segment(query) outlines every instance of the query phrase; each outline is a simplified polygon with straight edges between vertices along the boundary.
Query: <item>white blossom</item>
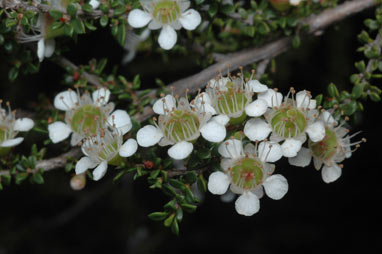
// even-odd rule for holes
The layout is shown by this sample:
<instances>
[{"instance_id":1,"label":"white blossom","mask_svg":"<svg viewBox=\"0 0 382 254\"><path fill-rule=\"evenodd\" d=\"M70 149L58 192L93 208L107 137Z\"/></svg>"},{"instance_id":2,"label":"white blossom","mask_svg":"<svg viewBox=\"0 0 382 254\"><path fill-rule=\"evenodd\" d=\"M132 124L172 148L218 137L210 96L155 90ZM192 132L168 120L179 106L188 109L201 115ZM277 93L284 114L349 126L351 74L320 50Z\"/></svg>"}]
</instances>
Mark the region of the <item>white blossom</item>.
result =
<instances>
[{"instance_id":1,"label":"white blossom","mask_svg":"<svg viewBox=\"0 0 382 254\"><path fill-rule=\"evenodd\" d=\"M278 174L272 175L276 166L267 162L274 162L282 157L280 145L276 143L267 142L263 142L256 146L250 143L243 150L243 145L241 141L233 138L226 141L220 145L218 150L222 157L221 166L224 172L218 171L211 174L208 181L208 190L212 193L218 195L222 195L226 193L229 187L232 192L240 195L235 204L235 209L240 215L251 216L259 211L260 207L259 199L264 195L263 187L266 194L271 198L277 200L282 198L288 192L288 185L287 181L283 176Z\"/></svg>"},{"instance_id":2,"label":"white blossom","mask_svg":"<svg viewBox=\"0 0 382 254\"><path fill-rule=\"evenodd\" d=\"M179 30L183 27L187 30L194 30L201 22L201 16L195 9L189 9L190 1L178 0L140 0L143 10L139 9L135 9L130 12L128 16L128 23L135 28L140 28L147 25L152 30L161 29L158 40L159 44L163 49L168 50L172 48L176 44L177 38L177 34L175 30Z\"/></svg>"},{"instance_id":3,"label":"white blossom","mask_svg":"<svg viewBox=\"0 0 382 254\"><path fill-rule=\"evenodd\" d=\"M11 111L10 105L7 101L7 110L2 108L2 100L0 100L0 153L6 149L17 145L21 143L24 139L23 137L16 137L19 131L26 132L34 127L34 121L29 118L22 118L16 119L15 111Z\"/></svg>"},{"instance_id":4,"label":"white blossom","mask_svg":"<svg viewBox=\"0 0 382 254\"><path fill-rule=\"evenodd\" d=\"M192 142L198 139L201 134L208 142L219 142L223 141L226 135L226 130L223 124L226 120L222 119L211 119L211 113L206 112L201 108L192 107L186 98L176 99L173 95L168 95L154 102L153 109L159 116L154 126L150 125L145 126L138 131L137 136L138 145L145 147L149 147L159 143L160 146L173 145L168 151L169 156L176 160L181 160L187 158L193 150L193 146Z\"/></svg>"},{"instance_id":5,"label":"white blossom","mask_svg":"<svg viewBox=\"0 0 382 254\"><path fill-rule=\"evenodd\" d=\"M101 88L93 92L91 96L86 91L81 97L77 91L77 93L71 90L64 91L57 94L54 100L54 105L57 109L65 111L65 122L58 121L53 123L48 126L49 136L53 143L57 143L67 138L72 132L71 145L74 146L80 143L83 138L97 134L100 129L104 128L106 124L113 125L121 131L122 135L126 133L133 127L129 116L125 110L117 110L111 113L114 108L114 103L108 103L110 96L110 91L105 88Z\"/></svg>"},{"instance_id":6,"label":"white blossom","mask_svg":"<svg viewBox=\"0 0 382 254\"><path fill-rule=\"evenodd\" d=\"M324 122L325 130L325 137L321 140L317 142L309 141L308 146L310 148L302 148L295 157L289 159L289 163L294 166L305 167L309 165L313 156L314 167L318 170L323 166L321 172L323 181L327 183L336 181L342 175L342 165L340 164L345 158L349 158L352 153L351 147L354 146L358 147L360 143L365 141L365 139L352 143L351 143L350 139L360 133L359 132L349 136L348 134L348 130L342 127L343 124L339 125L337 123L328 111L325 111L320 114L321 121Z\"/></svg>"},{"instance_id":7,"label":"white blossom","mask_svg":"<svg viewBox=\"0 0 382 254\"><path fill-rule=\"evenodd\" d=\"M96 134L86 138L83 143L81 148L85 156L80 159L77 163L75 169L77 175L84 173L86 170L94 168L93 173L93 180L97 181L103 177L107 170L108 164L117 165L121 157L131 157L138 149L137 142L133 139L128 139L123 145L123 135L121 131L113 126L99 129Z\"/></svg>"}]
</instances>

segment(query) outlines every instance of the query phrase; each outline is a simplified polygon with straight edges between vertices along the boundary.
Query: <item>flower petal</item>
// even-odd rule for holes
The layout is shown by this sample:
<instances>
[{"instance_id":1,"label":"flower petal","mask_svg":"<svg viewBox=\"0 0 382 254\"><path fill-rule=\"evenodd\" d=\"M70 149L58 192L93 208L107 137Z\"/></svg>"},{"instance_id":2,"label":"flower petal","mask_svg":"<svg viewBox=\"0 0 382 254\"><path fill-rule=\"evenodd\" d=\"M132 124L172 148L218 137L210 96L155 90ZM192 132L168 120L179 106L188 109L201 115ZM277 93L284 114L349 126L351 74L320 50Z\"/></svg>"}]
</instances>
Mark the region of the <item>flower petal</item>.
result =
<instances>
[{"instance_id":1,"label":"flower petal","mask_svg":"<svg viewBox=\"0 0 382 254\"><path fill-rule=\"evenodd\" d=\"M0 147L12 147L17 145L21 143L24 139L23 137L17 137L17 138L5 140L4 142L0 143Z\"/></svg>"},{"instance_id":2,"label":"flower petal","mask_svg":"<svg viewBox=\"0 0 382 254\"><path fill-rule=\"evenodd\" d=\"M281 93L277 92L276 91L272 89L268 89L266 92L258 94L258 99L264 99L267 103L269 108L270 107L278 107L281 105L283 97Z\"/></svg>"},{"instance_id":3,"label":"flower petal","mask_svg":"<svg viewBox=\"0 0 382 254\"><path fill-rule=\"evenodd\" d=\"M145 26L152 20L152 16L150 14L143 11L139 9L135 9L131 11L128 16L128 21L129 25L135 28L140 28Z\"/></svg>"},{"instance_id":4,"label":"flower petal","mask_svg":"<svg viewBox=\"0 0 382 254\"><path fill-rule=\"evenodd\" d=\"M261 199L264 195L264 190L263 186L259 186L250 192L254 193L258 198L259 199Z\"/></svg>"},{"instance_id":5,"label":"flower petal","mask_svg":"<svg viewBox=\"0 0 382 254\"><path fill-rule=\"evenodd\" d=\"M300 150L302 145L302 142L298 140L294 139L286 139L284 143L281 146L283 154L283 156L288 157L295 157Z\"/></svg>"},{"instance_id":6,"label":"flower petal","mask_svg":"<svg viewBox=\"0 0 382 254\"><path fill-rule=\"evenodd\" d=\"M107 162L108 161L102 161L93 171L93 180L97 181L101 179L105 174L107 170L108 165Z\"/></svg>"},{"instance_id":7,"label":"flower petal","mask_svg":"<svg viewBox=\"0 0 382 254\"><path fill-rule=\"evenodd\" d=\"M187 158L191 153L193 149L193 144L189 142L185 141L181 141L172 146L169 150L168 148L168 155L172 158L176 160L181 160Z\"/></svg>"},{"instance_id":8,"label":"flower petal","mask_svg":"<svg viewBox=\"0 0 382 254\"><path fill-rule=\"evenodd\" d=\"M66 124L62 122L58 121L48 125L49 137L52 141L53 143L57 143L65 139L69 136L72 131L72 129Z\"/></svg>"},{"instance_id":9,"label":"flower petal","mask_svg":"<svg viewBox=\"0 0 382 254\"><path fill-rule=\"evenodd\" d=\"M90 0L89 4L91 5L93 9L97 9L99 7L100 3L98 0Z\"/></svg>"},{"instance_id":10,"label":"flower petal","mask_svg":"<svg viewBox=\"0 0 382 254\"><path fill-rule=\"evenodd\" d=\"M49 58L50 57L53 55L55 48L55 40L53 39L47 39L43 42L45 43L44 56L45 57Z\"/></svg>"},{"instance_id":11,"label":"flower petal","mask_svg":"<svg viewBox=\"0 0 382 254\"><path fill-rule=\"evenodd\" d=\"M231 158L233 159L238 158L242 156L243 152L242 142L240 140L234 139L229 139L224 142L219 146L218 151L220 154L221 155L226 158Z\"/></svg>"},{"instance_id":12,"label":"flower petal","mask_svg":"<svg viewBox=\"0 0 382 254\"><path fill-rule=\"evenodd\" d=\"M325 111L321 113L320 118L322 120L328 125L334 126L336 123L336 122L332 115L327 111Z\"/></svg>"},{"instance_id":13,"label":"flower petal","mask_svg":"<svg viewBox=\"0 0 382 254\"><path fill-rule=\"evenodd\" d=\"M246 123L244 127L244 134L252 141L261 141L268 137L272 130L265 121L260 118L253 118L246 122Z\"/></svg>"},{"instance_id":14,"label":"flower petal","mask_svg":"<svg viewBox=\"0 0 382 254\"><path fill-rule=\"evenodd\" d=\"M84 136L81 135L77 133L73 132L71 138L71 146L75 146L81 142L84 137Z\"/></svg>"},{"instance_id":15,"label":"flower petal","mask_svg":"<svg viewBox=\"0 0 382 254\"><path fill-rule=\"evenodd\" d=\"M278 143L270 141L266 141L268 142L261 142L258 147L258 155L260 159L261 160L267 162L275 162L279 160L283 155L281 147Z\"/></svg>"},{"instance_id":16,"label":"flower petal","mask_svg":"<svg viewBox=\"0 0 382 254\"><path fill-rule=\"evenodd\" d=\"M132 127L132 123L130 117L126 111L124 110L116 110L109 116L107 120L109 124L115 127L121 131L122 135L126 134Z\"/></svg>"},{"instance_id":17,"label":"flower petal","mask_svg":"<svg viewBox=\"0 0 382 254\"><path fill-rule=\"evenodd\" d=\"M251 192L245 192L236 200L235 204L235 208L238 213L245 216L251 216L258 212L260 208L260 204L259 200L257 196Z\"/></svg>"},{"instance_id":18,"label":"flower petal","mask_svg":"<svg viewBox=\"0 0 382 254\"><path fill-rule=\"evenodd\" d=\"M28 118L21 118L16 120L14 126L14 130L19 131L25 132L28 131L34 127L34 121L32 119Z\"/></svg>"},{"instance_id":19,"label":"flower petal","mask_svg":"<svg viewBox=\"0 0 382 254\"><path fill-rule=\"evenodd\" d=\"M75 167L75 171L77 175L80 174L84 173L87 169L92 168L94 168L97 164L96 162L92 161L89 157L85 156L84 156L77 162Z\"/></svg>"},{"instance_id":20,"label":"flower petal","mask_svg":"<svg viewBox=\"0 0 382 254\"><path fill-rule=\"evenodd\" d=\"M184 29L185 28L187 30L194 30L201 22L201 18L200 13L193 9L190 9L183 13L179 19L180 22Z\"/></svg>"},{"instance_id":21,"label":"flower petal","mask_svg":"<svg viewBox=\"0 0 382 254\"><path fill-rule=\"evenodd\" d=\"M276 174L269 177L264 181L263 185L267 196L275 200L279 200L280 199L287 193L288 189L288 183L285 177L279 174Z\"/></svg>"},{"instance_id":22,"label":"flower petal","mask_svg":"<svg viewBox=\"0 0 382 254\"><path fill-rule=\"evenodd\" d=\"M37 44L37 55L39 59L40 62L42 62L44 58L45 45L44 40L43 38L39 40Z\"/></svg>"},{"instance_id":23,"label":"flower petal","mask_svg":"<svg viewBox=\"0 0 382 254\"><path fill-rule=\"evenodd\" d=\"M135 139L130 138L120 147L119 151L119 155L122 157L129 157L133 155L137 150L138 149L138 145Z\"/></svg>"},{"instance_id":24,"label":"flower petal","mask_svg":"<svg viewBox=\"0 0 382 254\"><path fill-rule=\"evenodd\" d=\"M311 99L311 97L312 97L308 91L304 90L297 93L295 98L296 98L297 107L307 109L312 109L316 108L316 101Z\"/></svg>"},{"instance_id":25,"label":"flower petal","mask_svg":"<svg viewBox=\"0 0 382 254\"><path fill-rule=\"evenodd\" d=\"M176 43L177 39L177 35L175 29L168 25L164 25L162 29L159 36L158 41L160 47L166 50L171 50L169 49L173 48Z\"/></svg>"},{"instance_id":26,"label":"flower petal","mask_svg":"<svg viewBox=\"0 0 382 254\"><path fill-rule=\"evenodd\" d=\"M217 195L221 195L227 192L228 186L229 188L230 180L229 178L225 173L218 171L211 174L210 175L208 181L208 190L213 194Z\"/></svg>"},{"instance_id":27,"label":"flower petal","mask_svg":"<svg viewBox=\"0 0 382 254\"><path fill-rule=\"evenodd\" d=\"M247 115L253 117L257 117L261 116L267 111L268 105L266 101L262 99L257 99L249 104L245 107L245 111Z\"/></svg>"},{"instance_id":28,"label":"flower petal","mask_svg":"<svg viewBox=\"0 0 382 254\"><path fill-rule=\"evenodd\" d=\"M317 142L322 140L325 136L325 127L323 121L316 121L316 122L312 124L307 127L306 131L309 136L309 137L313 142Z\"/></svg>"},{"instance_id":29,"label":"flower petal","mask_svg":"<svg viewBox=\"0 0 382 254\"><path fill-rule=\"evenodd\" d=\"M250 92L261 93L265 92L269 89L268 88L267 86L262 84L257 80L251 80L246 83L246 87Z\"/></svg>"},{"instance_id":30,"label":"flower petal","mask_svg":"<svg viewBox=\"0 0 382 254\"><path fill-rule=\"evenodd\" d=\"M156 30L161 28L162 26L162 24L158 22L154 19L149 23L149 24L148 28L152 30Z\"/></svg>"},{"instance_id":31,"label":"flower petal","mask_svg":"<svg viewBox=\"0 0 382 254\"><path fill-rule=\"evenodd\" d=\"M70 110L75 107L79 100L77 93L71 90L69 90L61 92L55 96L54 101L54 107L60 110L66 111Z\"/></svg>"},{"instance_id":32,"label":"flower petal","mask_svg":"<svg viewBox=\"0 0 382 254\"><path fill-rule=\"evenodd\" d=\"M212 119L211 117L211 121L217 122L218 123L222 125L222 126L226 126L230 120L230 118L226 115L221 115L223 114L215 116Z\"/></svg>"},{"instance_id":33,"label":"flower petal","mask_svg":"<svg viewBox=\"0 0 382 254\"><path fill-rule=\"evenodd\" d=\"M165 114L165 111L171 111L176 108L176 102L175 98L171 95L167 95L164 97L159 99L154 103L153 107L153 111L157 114L161 115Z\"/></svg>"},{"instance_id":34,"label":"flower petal","mask_svg":"<svg viewBox=\"0 0 382 254\"><path fill-rule=\"evenodd\" d=\"M225 126L218 123L214 121L209 121L208 123L203 126L200 130L201 134L202 134L203 138L210 142L214 142L217 143L223 141L226 136L226 130Z\"/></svg>"},{"instance_id":35,"label":"flower petal","mask_svg":"<svg viewBox=\"0 0 382 254\"><path fill-rule=\"evenodd\" d=\"M106 88L102 87L103 88L98 89L92 93L92 97L94 104L99 105L99 106L106 105L109 100L111 92Z\"/></svg>"},{"instance_id":36,"label":"flower petal","mask_svg":"<svg viewBox=\"0 0 382 254\"><path fill-rule=\"evenodd\" d=\"M328 166L324 166L321 172L323 181L326 183L330 183L335 181L340 177L342 173L342 169L336 164L334 164L330 167Z\"/></svg>"},{"instance_id":37,"label":"flower petal","mask_svg":"<svg viewBox=\"0 0 382 254\"><path fill-rule=\"evenodd\" d=\"M295 166L301 167L305 167L309 165L311 161L312 157L310 150L310 149L304 147L303 146L299 152L298 152L297 156L289 158L288 159L289 164Z\"/></svg>"},{"instance_id":38,"label":"flower petal","mask_svg":"<svg viewBox=\"0 0 382 254\"><path fill-rule=\"evenodd\" d=\"M163 136L162 132L159 129L152 125L146 125L137 132L137 141L140 146L144 147L148 147L152 146L156 144L160 141Z\"/></svg>"}]
</instances>

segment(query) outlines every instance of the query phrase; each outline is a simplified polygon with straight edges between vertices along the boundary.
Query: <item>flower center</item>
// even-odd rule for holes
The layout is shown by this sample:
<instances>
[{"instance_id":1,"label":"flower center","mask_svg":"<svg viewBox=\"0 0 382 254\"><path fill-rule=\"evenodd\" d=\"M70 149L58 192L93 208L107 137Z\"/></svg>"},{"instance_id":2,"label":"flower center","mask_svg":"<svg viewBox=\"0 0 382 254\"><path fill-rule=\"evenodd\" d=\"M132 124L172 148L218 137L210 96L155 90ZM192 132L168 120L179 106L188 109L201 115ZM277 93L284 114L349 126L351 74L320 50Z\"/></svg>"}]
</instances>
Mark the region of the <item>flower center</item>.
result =
<instances>
[{"instance_id":1,"label":"flower center","mask_svg":"<svg viewBox=\"0 0 382 254\"><path fill-rule=\"evenodd\" d=\"M288 107L275 110L271 119L271 124L273 131L277 133L280 136L286 138L292 138L300 135L305 130L306 126L306 120L304 115L298 108L292 108Z\"/></svg>"},{"instance_id":2,"label":"flower center","mask_svg":"<svg viewBox=\"0 0 382 254\"><path fill-rule=\"evenodd\" d=\"M172 22L176 20L179 17L180 13L180 8L177 2L178 1L170 0L166 0L159 2L158 2L154 7L153 17L159 22L163 24L167 24Z\"/></svg>"},{"instance_id":3,"label":"flower center","mask_svg":"<svg viewBox=\"0 0 382 254\"><path fill-rule=\"evenodd\" d=\"M230 171L231 180L233 184L242 189L249 190L253 189L261 183L263 179L264 174L263 170L263 165L258 159L254 158L244 158L237 161Z\"/></svg>"},{"instance_id":4,"label":"flower center","mask_svg":"<svg viewBox=\"0 0 382 254\"><path fill-rule=\"evenodd\" d=\"M5 126L0 126L0 143L1 143L8 139L9 135L9 129Z\"/></svg>"},{"instance_id":5,"label":"flower center","mask_svg":"<svg viewBox=\"0 0 382 254\"><path fill-rule=\"evenodd\" d=\"M164 128L164 133L167 138L173 142L190 141L190 139L194 139L195 136L199 131L200 124L197 116L193 112L180 110L176 110L171 113L169 120L163 124Z\"/></svg>"},{"instance_id":6,"label":"flower center","mask_svg":"<svg viewBox=\"0 0 382 254\"><path fill-rule=\"evenodd\" d=\"M244 109L249 99L247 98L244 90L239 90L234 88L234 86L232 82L228 82L227 85L227 91L221 92L223 91L219 91L220 94L217 99L217 105L218 111L222 114L224 114L230 116L234 115L234 119L238 118L242 118L243 113L245 117Z\"/></svg>"},{"instance_id":7,"label":"flower center","mask_svg":"<svg viewBox=\"0 0 382 254\"><path fill-rule=\"evenodd\" d=\"M101 111L99 107L94 106L90 105L85 105L77 110L73 116L72 119L71 125L73 130L78 133L87 136L94 134L97 134L97 130L102 126L103 120L103 116Z\"/></svg>"},{"instance_id":8,"label":"flower center","mask_svg":"<svg viewBox=\"0 0 382 254\"><path fill-rule=\"evenodd\" d=\"M110 144L106 144L101 147L104 148L100 151L99 156L102 160L107 160L108 162L108 164L116 166L120 164L122 158L119 156L118 151L119 150L118 141L114 141L114 142Z\"/></svg>"},{"instance_id":9,"label":"flower center","mask_svg":"<svg viewBox=\"0 0 382 254\"><path fill-rule=\"evenodd\" d=\"M329 129L330 128L325 128L326 134L323 140L320 141L315 143L311 141L309 141L309 147L311 150L314 156L321 159L325 161L330 159L336 154L338 145L337 138L335 132Z\"/></svg>"}]
</instances>

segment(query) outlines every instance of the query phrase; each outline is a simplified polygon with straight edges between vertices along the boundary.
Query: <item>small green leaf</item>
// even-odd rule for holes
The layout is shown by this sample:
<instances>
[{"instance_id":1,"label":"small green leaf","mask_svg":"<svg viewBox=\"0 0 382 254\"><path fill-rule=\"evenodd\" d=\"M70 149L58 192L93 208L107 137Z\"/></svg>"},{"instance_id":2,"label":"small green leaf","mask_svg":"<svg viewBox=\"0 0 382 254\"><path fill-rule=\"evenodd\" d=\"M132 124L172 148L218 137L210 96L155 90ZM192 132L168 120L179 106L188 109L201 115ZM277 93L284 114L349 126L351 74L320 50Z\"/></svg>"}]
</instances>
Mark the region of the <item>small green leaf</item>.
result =
<instances>
[{"instance_id":1,"label":"small green leaf","mask_svg":"<svg viewBox=\"0 0 382 254\"><path fill-rule=\"evenodd\" d=\"M370 99L375 102L379 102L381 100L380 96L376 93L375 92L371 92L369 95Z\"/></svg>"},{"instance_id":2,"label":"small green leaf","mask_svg":"<svg viewBox=\"0 0 382 254\"><path fill-rule=\"evenodd\" d=\"M188 204L184 203L186 204L182 204L181 206L186 212L191 213L196 212L194 211L198 208L197 207L196 205Z\"/></svg>"},{"instance_id":3,"label":"small green leaf","mask_svg":"<svg viewBox=\"0 0 382 254\"><path fill-rule=\"evenodd\" d=\"M216 15L218 10L218 6L216 2L214 2L209 6L208 11L208 13L211 18L212 18Z\"/></svg>"},{"instance_id":4,"label":"small green leaf","mask_svg":"<svg viewBox=\"0 0 382 254\"><path fill-rule=\"evenodd\" d=\"M84 11L89 13L93 11L93 8L90 4L86 3L83 5L82 4L82 8Z\"/></svg>"},{"instance_id":5,"label":"small green leaf","mask_svg":"<svg viewBox=\"0 0 382 254\"><path fill-rule=\"evenodd\" d=\"M76 15L77 11L77 5L74 3L70 3L67 8L67 12L70 16L74 17Z\"/></svg>"},{"instance_id":6,"label":"small green leaf","mask_svg":"<svg viewBox=\"0 0 382 254\"><path fill-rule=\"evenodd\" d=\"M292 44L293 48L299 48L301 44L301 41L299 35L295 35L292 40Z\"/></svg>"},{"instance_id":7,"label":"small green leaf","mask_svg":"<svg viewBox=\"0 0 382 254\"><path fill-rule=\"evenodd\" d=\"M321 94L320 94L315 97L317 107L321 105L323 100L323 95Z\"/></svg>"},{"instance_id":8,"label":"small green leaf","mask_svg":"<svg viewBox=\"0 0 382 254\"><path fill-rule=\"evenodd\" d=\"M177 220L173 220L172 224L171 225L171 230L174 234L179 235L179 227L178 222Z\"/></svg>"},{"instance_id":9,"label":"small green leaf","mask_svg":"<svg viewBox=\"0 0 382 254\"><path fill-rule=\"evenodd\" d=\"M52 18L56 20L60 19L62 17L63 13L57 10L49 10L49 13Z\"/></svg>"},{"instance_id":10,"label":"small green leaf","mask_svg":"<svg viewBox=\"0 0 382 254\"><path fill-rule=\"evenodd\" d=\"M15 67L12 67L8 73L8 77L10 81L14 81L18 76L19 72L19 69Z\"/></svg>"},{"instance_id":11,"label":"small green leaf","mask_svg":"<svg viewBox=\"0 0 382 254\"><path fill-rule=\"evenodd\" d=\"M23 172L25 173L20 173L15 176L15 183L18 185L22 183L28 176L28 173Z\"/></svg>"},{"instance_id":12,"label":"small green leaf","mask_svg":"<svg viewBox=\"0 0 382 254\"><path fill-rule=\"evenodd\" d=\"M170 227L174 219L175 215L175 213L172 213L164 222L164 226L169 227Z\"/></svg>"},{"instance_id":13,"label":"small green leaf","mask_svg":"<svg viewBox=\"0 0 382 254\"><path fill-rule=\"evenodd\" d=\"M328 92L331 97L335 98L339 96L339 93L337 88L335 84L331 83L330 83L328 87Z\"/></svg>"},{"instance_id":14,"label":"small green leaf","mask_svg":"<svg viewBox=\"0 0 382 254\"><path fill-rule=\"evenodd\" d=\"M100 20L100 24L102 27L106 27L107 23L108 25L108 20L109 20L107 16L105 15L101 17Z\"/></svg>"},{"instance_id":15,"label":"small green leaf","mask_svg":"<svg viewBox=\"0 0 382 254\"><path fill-rule=\"evenodd\" d=\"M39 184L43 184L44 182L44 181L43 177L41 173L35 173L34 175L33 173L32 180L33 182Z\"/></svg>"},{"instance_id":16,"label":"small green leaf","mask_svg":"<svg viewBox=\"0 0 382 254\"><path fill-rule=\"evenodd\" d=\"M352 89L352 95L354 99L357 99L362 96L363 92L363 85L359 84L355 85L354 85Z\"/></svg>"},{"instance_id":17,"label":"small green leaf","mask_svg":"<svg viewBox=\"0 0 382 254\"><path fill-rule=\"evenodd\" d=\"M77 34L84 34L85 32L85 28L84 24L81 19L76 18L71 21L71 25L73 26L74 30Z\"/></svg>"},{"instance_id":18,"label":"small green leaf","mask_svg":"<svg viewBox=\"0 0 382 254\"><path fill-rule=\"evenodd\" d=\"M152 220L157 221L161 221L165 219L168 215L168 212L154 212L152 213L151 213L147 216Z\"/></svg>"}]
</instances>

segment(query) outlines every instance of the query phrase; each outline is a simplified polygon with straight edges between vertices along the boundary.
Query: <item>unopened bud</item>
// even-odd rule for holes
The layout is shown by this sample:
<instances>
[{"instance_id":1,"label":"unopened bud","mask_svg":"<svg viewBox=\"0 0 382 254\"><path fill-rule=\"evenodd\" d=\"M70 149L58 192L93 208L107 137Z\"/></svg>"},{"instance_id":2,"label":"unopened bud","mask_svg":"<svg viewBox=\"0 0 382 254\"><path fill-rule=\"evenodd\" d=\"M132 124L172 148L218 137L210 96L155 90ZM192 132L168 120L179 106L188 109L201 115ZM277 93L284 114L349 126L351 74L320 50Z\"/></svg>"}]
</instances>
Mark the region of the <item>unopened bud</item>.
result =
<instances>
[{"instance_id":1,"label":"unopened bud","mask_svg":"<svg viewBox=\"0 0 382 254\"><path fill-rule=\"evenodd\" d=\"M71 178L70 183L71 188L76 191L81 190L85 187L86 183L86 178L85 174L78 174L80 175L76 175Z\"/></svg>"}]
</instances>

